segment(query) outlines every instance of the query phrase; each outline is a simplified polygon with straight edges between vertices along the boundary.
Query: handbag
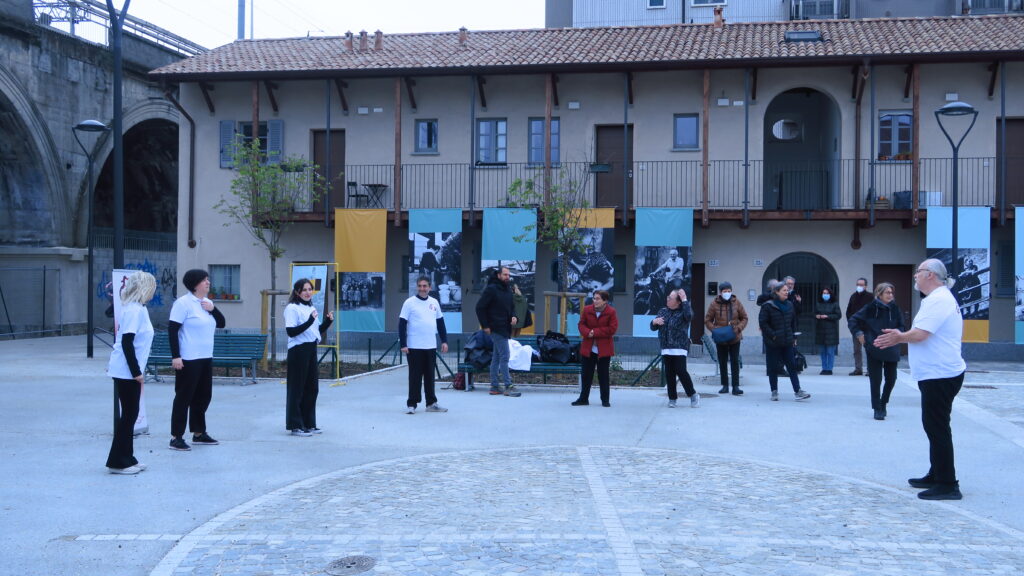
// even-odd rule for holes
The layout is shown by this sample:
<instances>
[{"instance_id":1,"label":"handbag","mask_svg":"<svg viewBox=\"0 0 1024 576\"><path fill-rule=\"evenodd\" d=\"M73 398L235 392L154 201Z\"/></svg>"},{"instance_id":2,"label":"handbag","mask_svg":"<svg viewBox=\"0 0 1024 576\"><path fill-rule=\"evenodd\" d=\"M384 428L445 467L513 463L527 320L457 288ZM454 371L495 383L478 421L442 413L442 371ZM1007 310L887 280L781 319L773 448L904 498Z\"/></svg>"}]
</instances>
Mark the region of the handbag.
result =
<instances>
[{"instance_id":1,"label":"handbag","mask_svg":"<svg viewBox=\"0 0 1024 576\"><path fill-rule=\"evenodd\" d=\"M735 331L731 323L731 311L732 307L730 303L728 310L727 325L715 328L711 332L712 340L716 343L726 344L731 342L736 339Z\"/></svg>"}]
</instances>

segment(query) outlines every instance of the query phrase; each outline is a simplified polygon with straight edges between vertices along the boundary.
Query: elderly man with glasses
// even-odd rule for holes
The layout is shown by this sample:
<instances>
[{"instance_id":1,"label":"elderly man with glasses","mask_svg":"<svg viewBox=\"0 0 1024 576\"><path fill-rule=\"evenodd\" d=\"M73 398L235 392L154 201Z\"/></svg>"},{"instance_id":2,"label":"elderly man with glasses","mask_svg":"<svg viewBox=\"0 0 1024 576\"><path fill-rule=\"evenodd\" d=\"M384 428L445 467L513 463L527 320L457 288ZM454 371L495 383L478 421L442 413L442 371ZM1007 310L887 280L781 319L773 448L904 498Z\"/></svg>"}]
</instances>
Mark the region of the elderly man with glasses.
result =
<instances>
[{"instance_id":1,"label":"elderly man with glasses","mask_svg":"<svg viewBox=\"0 0 1024 576\"><path fill-rule=\"evenodd\" d=\"M962 498L955 472L954 453L950 423L952 404L963 383L966 365L961 355L963 322L958 303L949 289L953 283L942 262L936 259L928 259L921 263L914 275L915 288L926 295L909 331L886 329L875 341L875 346L882 349L908 342L910 374L917 382L921 393L922 425L929 440L931 469L924 477L908 479L909 484L916 488L925 488L917 497L927 500L958 500Z\"/></svg>"}]
</instances>

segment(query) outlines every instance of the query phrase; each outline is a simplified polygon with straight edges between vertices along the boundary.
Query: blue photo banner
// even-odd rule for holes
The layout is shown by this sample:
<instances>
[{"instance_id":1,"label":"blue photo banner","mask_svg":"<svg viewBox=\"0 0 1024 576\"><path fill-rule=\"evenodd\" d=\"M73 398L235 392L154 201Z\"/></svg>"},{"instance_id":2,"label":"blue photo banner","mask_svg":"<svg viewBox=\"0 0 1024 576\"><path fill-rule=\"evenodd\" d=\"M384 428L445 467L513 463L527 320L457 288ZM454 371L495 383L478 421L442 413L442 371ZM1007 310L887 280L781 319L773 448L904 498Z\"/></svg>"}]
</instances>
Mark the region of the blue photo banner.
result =
<instances>
[{"instance_id":1,"label":"blue photo banner","mask_svg":"<svg viewBox=\"0 0 1024 576\"><path fill-rule=\"evenodd\" d=\"M636 228L635 246L693 246L693 231L694 213L692 208L636 208Z\"/></svg>"},{"instance_id":2,"label":"blue photo banner","mask_svg":"<svg viewBox=\"0 0 1024 576\"><path fill-rule=\"evenodd\" d=\"M691 292L691 271L694 211L690 208L636 208L636 253L634 275L634 300L633 337L657 337L657 332L650 330L650 323L664 304L668 291L679 288Z\"/></svg>"},{"instance_id":3,"label":"blue photo banner","mask_svg":"<svg viewBox=\"0 0 1024 576\"><path fill-rule=\"evenodd\" d=\"M957 232L957 255L952 254L953 223L951 207L930 207L927 212L926 249L927 257L939 259L951 273L955 257L956 263L956 275L952 291L959 304L964 321L963 342L989 342L989 313L991 298L991 253L990 249L991 211L990 207L964 207L958 209Z\"/></svg>"},{"instance_id":4,"label":"blue photo banner","mask_svg":"<svg viewBox=\"0 0 1024 576\"><path fill-rule=\"evenodd\" d=\"M1024 207L1015 207L1015 305L1014 309L1015 343L1024 345Z\"/></svg>"},{"instance_id":5,"label":"blue photo banner","mask_svg":"<svg viewBox=\"0 0 1024 576\"><path fill-rule=\"evenodd\" d=\"M537 216L534 210L524 209L492 208L484 210L483 238L481 254L481 260L511 260L532 261L536 259L536 228Z\"/></svg>"}]
</instances>

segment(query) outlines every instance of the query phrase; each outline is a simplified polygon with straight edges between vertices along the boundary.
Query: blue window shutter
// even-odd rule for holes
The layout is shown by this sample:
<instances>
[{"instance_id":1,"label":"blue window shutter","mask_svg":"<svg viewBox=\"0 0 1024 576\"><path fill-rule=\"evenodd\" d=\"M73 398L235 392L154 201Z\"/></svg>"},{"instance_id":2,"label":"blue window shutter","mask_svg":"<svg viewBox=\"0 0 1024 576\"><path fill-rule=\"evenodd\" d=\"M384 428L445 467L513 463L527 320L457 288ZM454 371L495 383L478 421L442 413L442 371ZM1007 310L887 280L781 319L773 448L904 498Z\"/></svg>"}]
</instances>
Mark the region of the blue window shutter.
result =
<instances>
[{"instance_id":1,"label":"blue window shutter","mask_svg":"<svg viewBox=\"0 0 1024 576\"><path fill-rule=\"evenodd\" d=\"M219 140L220 168L233 168L233 149L235 134L235 121L223 120L219 124Z\"/></svg>"},{"instance_id":2,"label":"blue window shutter","mask_svg":"<svg viewBox=\"0 0 1024 576\"><path fill-rule=\"evenodd\" d=\"M269 120L267 125L268 129L267 135L268 139L267 154L268 163L273 164L277 164L281 162L283 157L283 120Z\"/></svg>"}]
</instances>

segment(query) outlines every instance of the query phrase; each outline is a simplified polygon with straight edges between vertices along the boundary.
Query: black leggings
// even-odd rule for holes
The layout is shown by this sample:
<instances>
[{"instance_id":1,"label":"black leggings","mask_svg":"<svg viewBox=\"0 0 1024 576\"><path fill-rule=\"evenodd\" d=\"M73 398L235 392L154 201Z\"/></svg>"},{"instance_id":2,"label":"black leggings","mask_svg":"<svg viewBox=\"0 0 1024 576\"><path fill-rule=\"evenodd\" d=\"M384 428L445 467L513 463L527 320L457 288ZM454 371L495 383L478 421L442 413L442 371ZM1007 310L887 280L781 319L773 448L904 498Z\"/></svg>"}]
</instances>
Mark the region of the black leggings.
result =
<instances>
[{"instance_id":1,"label":"black leggings","mask_svg":"<svg viewBox=\"0 0 1024 576\"><path fill-rule=\"evenodd\" d=\"M716 343L716 348L722 387L727 387L729 382L727 367L731 368L731 382L734 389L739 388L739 367L740 341L731 344L727 343Z\"/></svg>"},{"instance_id":2,"label":"black leggings","mask_svg":"<svg viewBox=\"0 0 1024 576\"><path fill-rule=\"evenodd\" d=\"M432 405L438 402L435 393L435 372L436 362L435 357L436 349L414 349L410 348L407 357L409 368L407 407L416 407L421 400L421 383L426 399L426 405Z\"/></svg>"},{"instance_id":3,"label":"black leggings","mask_svg":"<svg viewBox=\"0 0 1024 576\"><path fill-rule=\"evenodd\" d=\"M115 427L113 439L107 461L106 466L110 468L123 469L135 465L138 461L133 454L133 444L134 428L140 409L141 384L133 379L125 379L113 378L114 385L116 386L121 407L121 413Z\"/></svg>"},{"instance_id":4,"label":"black leggings","mask_svg":"<svg viewBox=\"0 0 1024 576\"><path fill-rule=\"evenodd\" d=\"M686 397L691 397L696 393L694 388L693 383L686 366L687 356L683 355L663 355L662 357L667 383L668 396L670 400L677 400L677 378L681 380Z\"/></svg>"},{"instance_id":5,"label":"black leggings","mask_svg":"<svg viewBox=\"0 0 1024 576\"><path fill-rule=\"evenodd\" d=\"M874 358L869 354L867 360L868 373L870 383L871 403L872 409L884 409L890 398L891 393L896 383L898 363L890 361L884 361ZM883 376L884 374L884 389L882 388Z\"/></svg>"},{"instance_id":6,"label":"black leggings","mask_svg":"<svg viewBox=\"0 0 1024 576\"><path fill-rule=\"evenodd\" d=\"M290 430L316 428L316 404L318 393L317 342L307 342L288 348L287 363L286 422L286 428Z\"/></svg>"}]
</instances>

